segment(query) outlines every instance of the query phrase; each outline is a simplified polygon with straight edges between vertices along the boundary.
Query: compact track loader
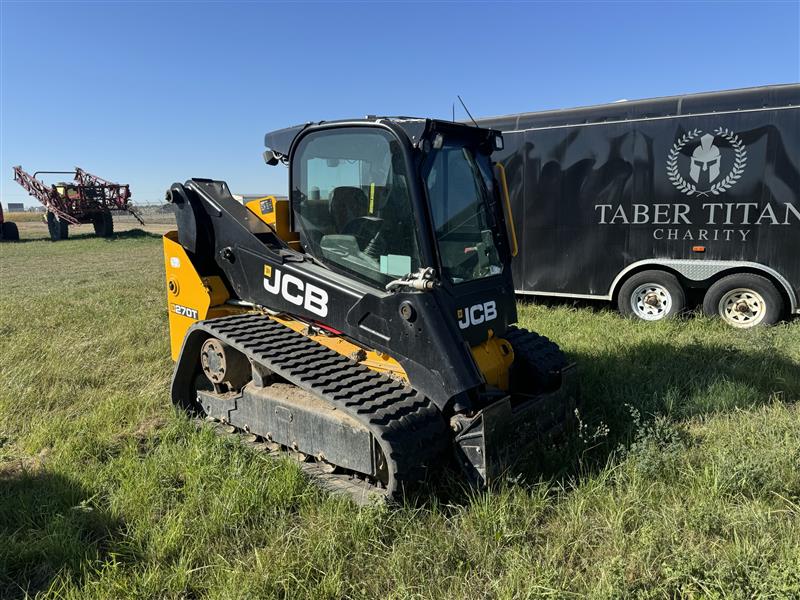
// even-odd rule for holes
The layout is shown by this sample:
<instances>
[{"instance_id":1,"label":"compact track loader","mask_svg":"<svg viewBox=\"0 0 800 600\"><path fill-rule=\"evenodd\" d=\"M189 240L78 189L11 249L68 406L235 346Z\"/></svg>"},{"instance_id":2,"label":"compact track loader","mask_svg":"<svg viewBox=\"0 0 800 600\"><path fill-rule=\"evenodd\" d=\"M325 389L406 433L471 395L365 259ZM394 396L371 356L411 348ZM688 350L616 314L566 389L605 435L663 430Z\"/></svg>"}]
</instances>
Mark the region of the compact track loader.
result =
<instances>
[{"instance_id":1,"label":"compact track loader","mask_svg":"<svg viewBox=\"0 0 800 600\"><path fill-rule=\"evenodd\" d=\"M517 316L510 262L517 250L504 171L490 157L504 142L497 131L430 119L369 117L361 120L316 123L277 131L266 136L265 162L289 166L289 200L266 197L240 205L222 181L195 179L171 187L167 195L177 214L177 230L163 236L172 352L176 364L171 392L174 403L229 430L245 433L253 445L275 452L288 451L318 480L362 500L375 494L393 499L448 462L456 461L472 484L484 485L496 478L536 440L549 440L563 431L573 413L577 396L575 369L549 339L514 326Z\"/></svg>"}]
</instances>

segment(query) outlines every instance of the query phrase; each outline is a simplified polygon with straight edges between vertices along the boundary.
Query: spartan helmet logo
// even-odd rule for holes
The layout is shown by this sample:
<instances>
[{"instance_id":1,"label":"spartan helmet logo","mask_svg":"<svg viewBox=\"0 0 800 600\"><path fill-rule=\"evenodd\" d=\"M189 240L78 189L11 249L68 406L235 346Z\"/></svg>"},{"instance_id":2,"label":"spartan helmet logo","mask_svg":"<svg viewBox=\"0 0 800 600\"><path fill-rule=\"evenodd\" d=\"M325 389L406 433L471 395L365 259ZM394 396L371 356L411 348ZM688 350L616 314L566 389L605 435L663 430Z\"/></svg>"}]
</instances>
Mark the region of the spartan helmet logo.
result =
<instances>
[{"instance_id":1,"label":"spartan helmet logo","mask_svg":"<svg viewBox=\"0 0 800 600\"><path fill-rule=\"evenodd\" d=\"M720 162L721 156L719 148L713 144L715 137L710 134L705 134L700 139L700 145L696 147L692 155L689 175L694 182L699 183L700 181L701 172L708 172L708 182L710 183L719 177L720 171Z\"/></svg>"},{"instance_id":2,"label":"spartan helmet logo","mask_svg":"<svg viewBox=\"0 0 800 600\"><path fill-rule=\"evenodd\" d=\"M717 127L712 133L705 133L698 128L687 131L678 137L667 155L666 166L666 174L668 179L676 189L687 196L702 197L710 195L717 196L728 191L742 178L747 162L747 148L735 132L725 127ZM687 155L684 148L691 148L693 144L698 144L689 158L689 176L685 180L681 173L683 157ZM726 150L726 172L721 172L722 152L713 142L720 141ZM727 158L732 150L732 161Z\"/></svg>"}]
</instances>

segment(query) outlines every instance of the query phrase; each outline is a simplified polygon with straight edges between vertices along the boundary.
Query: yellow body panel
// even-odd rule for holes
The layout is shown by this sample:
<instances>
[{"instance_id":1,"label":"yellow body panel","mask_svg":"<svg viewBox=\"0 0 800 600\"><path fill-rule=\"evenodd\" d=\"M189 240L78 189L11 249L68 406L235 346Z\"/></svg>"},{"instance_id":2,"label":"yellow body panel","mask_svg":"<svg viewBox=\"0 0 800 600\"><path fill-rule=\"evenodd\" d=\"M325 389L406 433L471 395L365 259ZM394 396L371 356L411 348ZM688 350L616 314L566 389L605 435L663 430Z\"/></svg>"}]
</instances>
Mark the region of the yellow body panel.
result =
<instances>
[{"instance_id":1,"label":"yellow body panel","mask_svg":"<svg viewBox=\"0 0 800 600\"><path fill-rule=\"evenodd\" d=\"M230 296L222 280L218 276L201 277L195 269L184 249L177 241L178 235L176 231L170 231L162 237L163 241L169 313L171 352L173 360L177 360L187 330L195 321L243 312L241 308L224 305Z\"/></svg>"},{"instance_id":2,"label":"yellow body panel","mask_svg":"<svg viewBox=\"0 0 800 600\"><path fill-rule=\"evenodd\" d=\"M479 369L483 374L487 384L505 391L509 391L509 377L510 369L514 359L514 353L510 343L501 338L494 337L490 331L490 337L483 343L471 348L473 356Z\"/></svg>"},{"instance_id":3,"label":"yellow body panel","mask_svg":"<svg viewBox=\"0 0 800 600\"><path fill-rule=\"evenodd\" d=\"M245 205L251 212L257 216L274 230L278 237L285 241L292 249L300 251L299 237L298 233L291 231L290 224L291 224L290 205L288 199L278 199L273 196L266 196L266 197L255 199L248 202Z\"/></svg>"}]
</instances>

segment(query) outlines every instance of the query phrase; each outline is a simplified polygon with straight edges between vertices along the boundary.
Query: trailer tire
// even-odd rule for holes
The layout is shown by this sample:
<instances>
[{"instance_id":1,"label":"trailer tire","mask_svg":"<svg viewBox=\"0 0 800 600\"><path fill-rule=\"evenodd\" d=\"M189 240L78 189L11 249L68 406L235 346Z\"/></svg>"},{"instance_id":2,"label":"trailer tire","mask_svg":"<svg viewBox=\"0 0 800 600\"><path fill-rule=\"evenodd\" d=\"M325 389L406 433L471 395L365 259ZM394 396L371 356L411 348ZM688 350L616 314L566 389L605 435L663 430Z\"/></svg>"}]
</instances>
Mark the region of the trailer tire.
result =
<instances>
[{"instance_id":1,"label":"trailer tire","mask_svg":"<svg viewBox=\"0 0 800 600\"><path fill-rule=\"evenodd\" d=\"M69 222L59 219L53 212L47 212L47 221L49 234L52 241L66 240L68 238Z\"/></svg>"},{"instance_id":2,"label":"trailer tire","mask_svg":"<svg viewBox=\"0 0 800 600\"><path fill-rule=\"evenodd\" d=\"M684 290L676 276L665 271L657 270L648 270L634 274L624 282L619 291L617 302L619 311L625 316L640 319L646 321L656 321L675 317L684 311L686 304L686 299Z\"/></svg>"},{"instance_id":3,"label":"trailer tire","mask_svg":"<svg viewBox=\"0 0 800 600\"><path fill-rule=\"evenodd\" d=\"M96 214L93 219L93 223L95 234L100 237L111 237L113 234L113 219L112 214L108 211L104 211L104 212Z\"/></svg>"},{"instance_id":4,"label":"trailer tire","mask_svg":"<svg viewBox=\"0 0 800 600\"><path fill-rule=\"evenodd\" d=\"M708 316L719 316L727 324L733 327L743 329L763 325L771 325L779 322L784 310L784 299L774 284L766 277L750 273L739 273L726 276L714 283L706 292L703 303L703 311Z\"/></svg>"},{"instance_id":5,"label":"trailer tire","mask_svg":"<svg viewBox=\"0 0 800 600\"><path fill-rule=\"evenodd\" d=\"M19 235L18 228L16 223L6 221L2 223L2 235L0 235L0 239L7 241L19 241Z\"/></svg>"}]
</instances>

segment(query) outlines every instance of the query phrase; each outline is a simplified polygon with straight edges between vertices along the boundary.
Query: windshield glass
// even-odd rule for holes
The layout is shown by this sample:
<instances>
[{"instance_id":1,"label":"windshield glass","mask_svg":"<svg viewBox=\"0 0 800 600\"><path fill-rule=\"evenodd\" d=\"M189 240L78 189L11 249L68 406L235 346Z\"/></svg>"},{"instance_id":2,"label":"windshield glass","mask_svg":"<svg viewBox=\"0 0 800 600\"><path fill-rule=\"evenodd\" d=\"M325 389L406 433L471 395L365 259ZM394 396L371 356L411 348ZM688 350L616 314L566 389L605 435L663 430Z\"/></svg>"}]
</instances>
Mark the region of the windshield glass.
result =
<instances>
[{"instance_id":1,"label":"windshield glass","mask_svg":"<svg viewBox=\"0 0 800 600\"><path fill-rule=\"evenodd\" d=\"M495 245L492 228L493 221L489 213L489 191L486 180L488 165L483 170L472 150L463 146L446 144L440 149L435 151L430 167L425 178L444 275L455 283L478 279L498 274L502 271L502 265Z\"/></svg>"},{"instance_id":2,"label":"windshield glass","mask_svg":"<svg viewBox=\"0 0 800 600\"><path fill-rule=\"evenodd\" d=\"M382 287L392 280L417 270L421 267L407 175L403 155L398 142L392 134L384 129L360 127L344 127L309 134L300 141L292 162L293 176L293 206L295 213L295 223L305 250L321 261L347 271L357 277Z\"/></svg>"}]
</instances>

